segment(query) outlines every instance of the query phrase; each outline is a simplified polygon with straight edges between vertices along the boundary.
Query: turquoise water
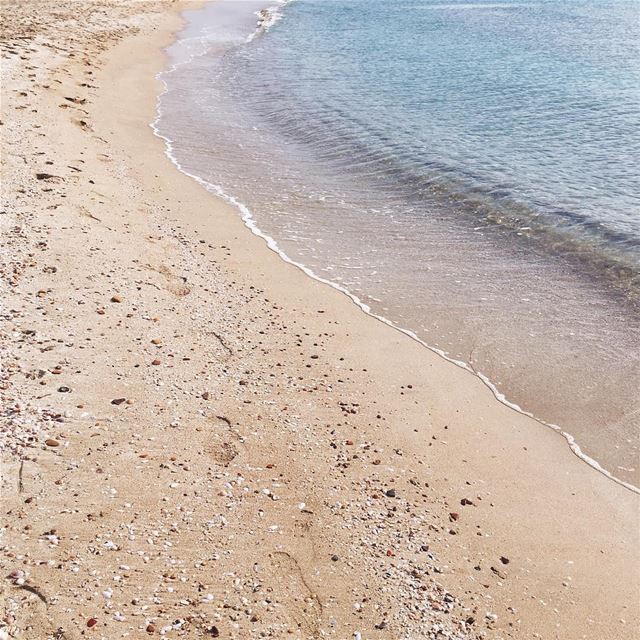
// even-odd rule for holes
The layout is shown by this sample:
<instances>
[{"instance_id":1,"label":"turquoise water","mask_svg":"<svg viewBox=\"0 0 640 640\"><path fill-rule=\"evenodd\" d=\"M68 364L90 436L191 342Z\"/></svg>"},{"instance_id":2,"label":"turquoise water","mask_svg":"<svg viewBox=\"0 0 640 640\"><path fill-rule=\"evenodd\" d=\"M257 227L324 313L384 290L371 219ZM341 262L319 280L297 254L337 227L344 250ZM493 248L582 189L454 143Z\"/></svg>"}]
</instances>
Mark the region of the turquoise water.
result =
<instances>
[{"instance_id":1,"label":"turquoise water","mask_svg":"<svg viewBox=\"0 0 640 640\"><path fill-rule=\"evenodd\" d=\"M257 31L254 12L269 4L252 0L220 0L188 15L188 24L170 53L176 66L163 76L168 90L161 98L158 131L170 141L170 154L182 168L240 204L244 217L277 243L284 255L358 297L377 314L414 333L424 342L486 377L500 396L574 436L582 450L619 478L639 484L640 409L640 11L636 2L437 2L421 0L295 0L266 15L271 27Z\"/></svg>"}]
</instances>

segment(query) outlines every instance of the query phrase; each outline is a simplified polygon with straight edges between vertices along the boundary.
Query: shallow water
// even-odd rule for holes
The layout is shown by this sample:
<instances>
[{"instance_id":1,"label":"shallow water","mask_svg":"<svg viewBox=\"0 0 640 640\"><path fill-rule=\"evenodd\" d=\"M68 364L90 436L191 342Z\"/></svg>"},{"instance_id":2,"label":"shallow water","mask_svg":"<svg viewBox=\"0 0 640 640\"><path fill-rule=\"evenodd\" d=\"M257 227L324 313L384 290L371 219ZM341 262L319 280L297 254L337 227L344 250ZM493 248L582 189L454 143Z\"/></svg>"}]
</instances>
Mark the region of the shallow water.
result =
<instances>
[{"instance_id":1,"label":"shallow water","mask_svg":"<svg viewBox=\"0 0 640 640\"><path fill-rule=\"evenodd\" d=\"M377 313L485 376L508 401L575 436L580 448L620 479L639 485L640 365L640 220L638 167L640 163L640 27L637 4L626 2L441 3L422 0L297 0L282 8L279 21L247 42L257 23L254 12L266 4L249 0L221 0L187 16L190 22L170 51L174 68L163 76L168 88L160 102L159 133L171 140L171 153L183 168L245 204L256 223L292 259L353 293Z\"/></svg>"}]
</instances>

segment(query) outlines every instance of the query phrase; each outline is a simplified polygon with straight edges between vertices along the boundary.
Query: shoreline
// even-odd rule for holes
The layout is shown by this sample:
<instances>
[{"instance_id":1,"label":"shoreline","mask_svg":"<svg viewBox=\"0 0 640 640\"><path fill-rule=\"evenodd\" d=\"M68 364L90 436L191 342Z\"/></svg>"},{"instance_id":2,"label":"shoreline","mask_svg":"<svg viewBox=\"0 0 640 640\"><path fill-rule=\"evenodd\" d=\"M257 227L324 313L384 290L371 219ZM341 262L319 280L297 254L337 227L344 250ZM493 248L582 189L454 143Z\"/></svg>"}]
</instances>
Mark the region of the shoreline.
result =
<instances>
[{"instance_id":1,"label":"shoreline","mask_svg":"<svg viewBox=\"0 0 640 640\"><path fill-rule=\"evenodd\" d=\"M456 345L453 339L449 355L436 345L444 345L439 334L437 339L433 333L433 326L427 323L428 331L421 330L418 314L411 315L411 310L404 309L406 315L382 311L379 306L372 302L375 315L402 331L408 329L407 334L416 338L423 345L481 378L499 400L514 409L534 418L537 422L558 432L576 455L588 464L630 490L638 493L637 468L635 464L635 443L631 426L620 427L617 432L613 426L632 421L633 394L629 389L634 385L620 386L618 394L610 393L611 403L603 405L602 411L589 416L586 406L599 406L594 398L590 404L586 401L566 401L572 397L581 398L581 386L597 389L607 382L605 372L598 376L577 373L571 384L559 385L564 393L558 392L557 397L551 402L543 400L550 384L536 385L538 379L562 380L561 375L552 366L559 358L540 359L540 354L553 353L553 342L538 339L540 346L537 353L537 366L521 366L512 378L505 367L492 367L490 359L485 352L485 358L467 365L468 359L460 345L467 346L472 337L471 333L466 337L466 341ZM324 255L322 260L308 262L302 254L296 253L296 248L288 243L283 233L278 234L273 226L280 224L263 218L258 223L246 203L255 204L261 200L252 199L237 183L233 189L233 172L224 180L215 179L216 171L208 171L205 157L200 159L201 164L194 165L189 158L188 142L187 146L179 144L168 152L175 162L176 154L186 162L191 173L209 181L208 189L215 195L226 196L216 184L225 184L235 196L233 201L250 228L257 227L268 243L270 238L279 237L284 243L276 247L272 239L271 245L283 258L307 270L307 274L335 287L337 283L320 276L323 264L329 264L329 257ZM576 339L576 351L582 351L583 358L574 367L576 372L598 370L596 363L614 365L613 359L602 358L602 349L599 355L584 353L585 336ZM380 303L380 292L361 286L361 291L355 294L354 302L370 314L373 310L363 301L368 293L374 292ZM501 354L507 360L517 352L496 348L495 359ZM611 347L616 344L612 333L608 344L604 338L596 346L604 348L605 343ZM337 289L346 291L347 295L354 296L352 287L338 284ZM169 124L164 130L168 137L176 137L176 130L172 132ZM522 364L514 356L511 366L515 369ZM547 326L564 327L556 317L557 324L552 324L550 319ZM572 336L574 327L569 323L565 330ZM264 214L266 209L257 206L254 211ZM529 329L545 330L540 322L536 328L532 325ZM196 81L201 82L201 72L195 72ZM629 318L629 337L632 331L633 320ZM326 243L327 239L316 229L319 238ZM420 306L419 311L428 318L426 309ZM600 434L607 433L613 438L612 442ZM494 333L491 340L499 340L498 334ZM383 300L387 303L394 301L388 296ZM309 248L302 240L301 244L307 252ZM524 344L524 352L529 343L520 341L520 345ZM615 388L613 380L609 380L610 388ZM482 317L477 321L481 324L487 319ZM598 303L604 305L604 301L597 297ZM571 416L571 408L578 410ZM166 105L170 109L171 97ZM182 77L181 82L187 81L187 77ZM530 389L526 382L533 383ZM262 202L267 208L269 202ZM477 350L481 352L482 342ZM505 314L509 307L505 304ZM622 341L618 345L622 351ZM208 128L203 125L202 132ZM400 313L403 309L394 309ZM344 270L339 274L344 276ZM211 23L209 29L213 31Z\"/></svg>"},{"instance_id":2,"label":"shoreline","mask_svg":"<svg viewBox=\"0 0 640 640\"><path fill-rule=\"evenodd\" d=\"M632 483L616 476L614 472L606 468L596 459L584 452L574 436L560 425L546 421L507 398L496 386L489 377L466 362L450 356L443 350L426 342L411 329L400 326L390 319L373 312L370 306L344 286L318 275L312 268L290 257L278 244L277 240L262 230L259 226L249 207L224 191L222 187L211 183L199 176L184 169L174 154L174 146L175 142L161 133L159 124L162 117L160 106L162 97L169 89L162 76L174 71L174 67L160 71L157 77L164 85L164 89L158 97L158 105L155 119L149 124L154 134L163 141L166 155L175 167L186 176L194 180L214 196L223 200L237 210L246 226L251 232L262 239L269 248L285 262L298 268L309 277L340 292L346 296L364 313L412 339L421 346L436 354L446 361L464 370L480 380L491 392L496 400L516 412L530 418L542 426L550 429L560 435L574 455L584 463L614 482L634 493L640 495L640 488ZM265 35L270 27L278 21L278 15L292 0L283 0L279 4L271 5L257 13L258 23L257 29L247 37L246 42ZM206 50L192 56L197 57L205 54Z\"/></svg>"},{"instance_id":3,"label":"shoreline","mask_svg":"<svg viewBox=\"0 0 640 640\"><path fill-rule=\"evenodd\" d=\"M1 565L6 576L25 566L28 584L45 596L46 606L14 578L2 582L3 597L17 603L7 628L64 629L64 637L164 633L170 636L211 637L213 626L221 637L425 637L441 626L443 637L496 637L631 638L637 617L637 498L587 467L546 432L497 402L483 384L355 307L349 299L293 268L247 230L237 213L173 167L149 127L158 91L153 75L165 63L161 51L178 28L178 4L143 19L141 32L104 46L91 83L72 59L50 70L62 86L28 96L38 111L14 110L25 96L12 96L5 106L12 118L42 123L11 147L39 148L41 124L48 147L58 150L50 171L65 181L33 178L43 163L27 154L26 171L12 155L6 193L17 200L9 213L32 216L26 230L48 245L18 275L10 297L14 332L2 341L18 362L4 393L31 398L21 414L54 409L64 422L52 422L38 439L23 451L22 462L2 452L2 481L7 513L21 514L3 529ZM58 105L85 81L82 117ZM67 165L82 169L92 182L76 180ZM19 375L36 367L44 371L42 378ZM16 188L27 184L29 202Z\"/></svg>"}]
</instances>

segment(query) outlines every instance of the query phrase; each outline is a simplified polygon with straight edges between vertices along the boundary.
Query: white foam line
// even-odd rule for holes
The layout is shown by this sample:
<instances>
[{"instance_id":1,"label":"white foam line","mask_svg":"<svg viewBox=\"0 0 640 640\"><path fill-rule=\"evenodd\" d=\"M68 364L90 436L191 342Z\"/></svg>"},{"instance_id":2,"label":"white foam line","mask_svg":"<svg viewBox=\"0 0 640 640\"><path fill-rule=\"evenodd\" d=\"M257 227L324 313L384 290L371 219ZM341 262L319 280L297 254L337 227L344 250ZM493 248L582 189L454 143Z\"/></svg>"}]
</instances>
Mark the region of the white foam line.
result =
<instances>
[{"instance_id":1,"label":"white foam line","mask_svg":"<svg viewBox=\"0 0 640 640\"><path fill-rule=\"evenodd\" d=\"M640 496L640 488L615 476L583 451L577 443L574 436L553 423L547 423L509 400L499 391L489 378L465 362L450 357L443 351L425 342L413 331L400 327L390 320L373 312L370 307L357 296L342 286L318 275L305 265L290 258L279 246L276 240L260 229L251 211L246 205L224 191L221 186L215 185L184 169L174 154L173 141L159 131L159 122L161 118L161 100L163 95L168 92L168 85L163 76L175 71L182 64L176 64L157 74L155 78L163 83L164 89L158 96L156 104L156 119L150 123L153 133L165 142L165 154L179 171L196 181L208 191L238 209L245 225L257 236L263 239L271 250L278 254L283 261L297 267L310 277L339 291L348 297L365 313L415 341L447 361L465 370L478 378L490 389L496 400L513 410L528 417L560 434L565 440L574 454L581 460L611 480ZM184 64L207 52L206 49L199 53L192 55ZM294 0L281 0L282 5Z\"/></svg>"}]
</instances>

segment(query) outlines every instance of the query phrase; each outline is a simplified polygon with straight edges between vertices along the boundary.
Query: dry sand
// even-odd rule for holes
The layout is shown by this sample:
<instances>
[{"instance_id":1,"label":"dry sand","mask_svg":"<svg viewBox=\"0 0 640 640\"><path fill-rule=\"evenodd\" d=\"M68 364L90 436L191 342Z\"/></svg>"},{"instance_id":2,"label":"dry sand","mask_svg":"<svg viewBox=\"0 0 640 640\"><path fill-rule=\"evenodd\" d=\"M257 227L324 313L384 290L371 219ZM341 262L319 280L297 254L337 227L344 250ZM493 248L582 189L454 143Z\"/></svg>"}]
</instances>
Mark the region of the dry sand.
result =
<instances>
[{"instance_id":1,"label":"dry sand","mask_svg":"<svg viewBox=\"0 0 640 640\"><path fill-rule=\"evenodd\" d=\"M498 403L479 380L360 311L345 297L286 264L243 226L237 213L173 167L148 125L153 119L164 46L180 26L180 2L51 2L3 2L2 53L2 361L0 587L0 638L143 638L155 635L194 638L518 638L621 640L637 637L639 591L638 496L605 478L575 457L556 433Z\"/></svg>"}]
</instances>

